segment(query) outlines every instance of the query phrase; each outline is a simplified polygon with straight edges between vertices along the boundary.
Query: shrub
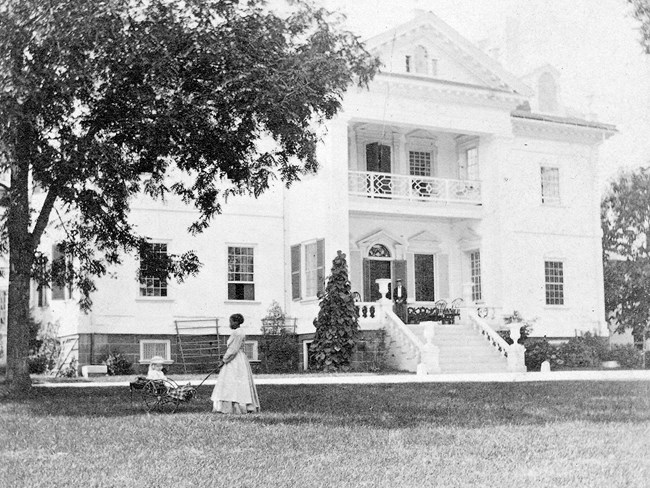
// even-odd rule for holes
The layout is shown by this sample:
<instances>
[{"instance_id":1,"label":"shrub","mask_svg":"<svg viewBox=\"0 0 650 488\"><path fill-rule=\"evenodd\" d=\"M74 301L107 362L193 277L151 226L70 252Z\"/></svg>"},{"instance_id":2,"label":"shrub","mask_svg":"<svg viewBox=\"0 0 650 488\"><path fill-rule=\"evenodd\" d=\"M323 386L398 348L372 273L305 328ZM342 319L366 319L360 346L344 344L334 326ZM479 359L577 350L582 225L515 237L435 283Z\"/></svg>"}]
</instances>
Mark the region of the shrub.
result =
<instances>
[{"instance_id":1,"label":"shrub","mask_svg":"<svg viewBox=\"0 0 650 488\"><path fill-rule=\"evenodd\" d=\"M296 335L282 330L277 334L266 334L261 338L259 346L262 353L262 369L267 373L281 373L294 372L298 370L299 356L299 343Z\"/></svg>"},{"instance_id":2,"label":"shrub","mask_svg":"<svg viewBox=\"0 0 650 488\"><path fill-rule=\"evenodd\" d=\"M28 366L30 374L44 374L50 367L50 362L47 356L43 354L37 355L30 355L28 358Z\"/></svg>"},{"instance_id":3,"label":"shrub","mask_svg":"<svg viewBox=\"0 0 650 488\"><path fill-rule=\"evenodd\" d=\"M70 378L79 376L78 375L78 362L76 358L73 358L70 363L66 367L61 370L60 374L61 376Z\"/></svg>"},{"instance_id":4,"label":"shrub","mask_svg":"<svg viewBox=\"0 0 650 488\"><path fill-rule=\"evenodd\" d=\"M587 333L583 336L574 337L559 347L558 356L564 366L568 368L599 368L602 358L606 357L607 351L606 339Z\"/></svg>"},{"instance_id":5,"label":"shrub","mask_svg":"<svg viewBox=\"0 0 650 488\"><path fill-rule=\"evenodd\" d=\"M348 268L345 254L337 250L337 257L333 259L333 264L323 297L320 302L320 309L317 317L314 322L316 333L310 349L310 367L328 372L335 371L348 371L358 332L358 317L348 278Z\"/></svg>"},{"instance_id":6,"label":"shrub","mask_svg":"<svg viewBox=\"0 0 650 488\"><path fill-rule=\"evenodd\" d=\"M616 345L606 352L602 359L604 361L617 361L620 367L626 369L638 369L643 367L643 352L638 349L632 344L626 345Z\"/></svg>"},{"instance_id":7,"label":"shrub","mask_svg":"<svg viewBox=\"0 0 650 488\"><path fill-rule=\"evenodd\" d=\"M268 314L262 319L262 331L263 335L259 343L259 349L261 353L261 368L263 372L270 373L280 373L293 372L298 370L299 358L299 345L297 336L292 332L287 331L285 327L286 323L286 316L279 304L274 300L266 313Z\"/></svg>"},{"instance_id":8,"label":"shrub","mask_svg":"<svg viewBox=\"0 0 650 488\"><path fill-rule=\"evenodd\" d=\"M127 375L133 373L132 363L121 353L117 352L113 353L110 353L106 359L102 361L107 367L108 375Z\"/></svg>"},{"instance_id":9,"label":"shrub","mask_svg":"<svg viewBox=\"0 0 650 488\"><path fill-rule=\"evenodd\" d=\"M539 339L537 338L529 338L523 343L526 349L525 354L525 363L528 371L539 371L543 362L548 361L553 366L557 366L557 348L548 342L546 338Z\"/></svg>"},{"instance_id":10,"label":"shrub","mask_svg":"<svg viewBox=\"0 0 650 488\"><path fill-rule=\"evenodd\" d=\"M28 366L30 374L43 374L54 368L56 364L56 360L60 353L60 344L56 336L56 331L57 327L50 323L44 330L40 322L37 322L30 316L28 320L29 347Z\"/></svg>"}]
</instances>

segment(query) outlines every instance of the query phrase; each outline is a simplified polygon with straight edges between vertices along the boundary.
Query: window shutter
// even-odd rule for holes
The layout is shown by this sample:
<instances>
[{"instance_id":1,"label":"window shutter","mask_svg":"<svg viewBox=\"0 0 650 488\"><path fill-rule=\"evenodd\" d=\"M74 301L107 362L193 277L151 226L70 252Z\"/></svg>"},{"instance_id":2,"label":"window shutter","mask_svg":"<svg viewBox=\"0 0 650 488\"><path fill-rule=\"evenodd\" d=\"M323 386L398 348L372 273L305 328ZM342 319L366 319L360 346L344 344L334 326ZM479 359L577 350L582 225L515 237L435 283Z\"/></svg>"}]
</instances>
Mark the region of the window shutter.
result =
<instances>
[{"instance_id":1,"label":"window shutter","mask_svg":"<svg viewBox=\"0 0 650 488\"><path fill-rule=\"evenodd\" d=\"M367 171L379 171L380 164L379 159L379 143L371 143L366 145L366 165Z\"/></svg>"},{"instance_id":2,"label":"window shutter","mask_svg":"<svg viewBox=\"0 0 650 488\"><path fill-rule=\"evenodd\" d=\"M324 292L325 284L324 285L325 277L325 268L324 264L325 260L325 254L324 239L317 240L317 293L321 292L320 293Z\"/></svg>"},{"instance_id":3,"label":"window shutter","mask_svg":"<svg viewBox=\"0 0 650 488\"><path fill-rule=\"evenodd\" d=\"M57 268L59 272L63 272L65 265L65 257L58 244L54 244L52 247L52 266ZM65 287L57 283L54 276L52 280L51 292L52 296L52 300L65 300Z\"/></svg>"},{"instance_id":4,"label":"window shutter","mask_svg":"<svg viewBox=\"0 0 650 488\"><path fill-rule=\"evenodd\" d=\"M372 288L370 266L370 259L363 259L363 301L368 302L372 301L371 297L372 295Z\"/></svg>"},{"instance_id":5,"label":"window shutter","mask_svg":"<svg viewBox=\"0 0 650 488\"><path fill-rule=\"evenodd\" d=\"M390 173L391 171L391 147L386 145L380 145L379 164L379 172Z\"/></svg>"},{"instance_id":6,"label":"window shutter","mask_svg":"<svg viewBox=\"0 0 650 488\"><path fill-rule=\"evenodd\" d=\"M301 245L291 246L291 279L292 295L292 299L296 300L301 298L301 273L300 275L301 267Z\"/></svg>"},{"instance_id":7,"label":"window shutter","mask_svg":"<svg viewBox=\"0 0 650 488\"><path fill-rule=\"evenodd\" d=\"M404 287L408 289L408 283L407 279L406 272L407 267L406 260L395 260L393 264L393 271L394 269L392 286L390 291L391 293L396 285L396 280L401 279Z\"/></svg>"},{"instance_id":8,"label":"window shutter","mask_svg":"<svg viewBox=\"0 0 650 488\"><path fill-rule=\"evenodd\" d=\"M449 280L449 256L445 254L438 254L437 257L438 285L438 298L441 299L445 299L445 300L450 298Z\"/></svg>"},{"instance_id":9,"label":"window shutter","mask_svg":"<svg viewBox=\"0 0 650 488\"><path fill-rule=\"evenodd\" d=\"M363 295L363 263L360 250L350 250L350 254L349 263L350 273L349 277L352 287L352 291L359 293L360 299Z\"/></svg>"}]
</instances>

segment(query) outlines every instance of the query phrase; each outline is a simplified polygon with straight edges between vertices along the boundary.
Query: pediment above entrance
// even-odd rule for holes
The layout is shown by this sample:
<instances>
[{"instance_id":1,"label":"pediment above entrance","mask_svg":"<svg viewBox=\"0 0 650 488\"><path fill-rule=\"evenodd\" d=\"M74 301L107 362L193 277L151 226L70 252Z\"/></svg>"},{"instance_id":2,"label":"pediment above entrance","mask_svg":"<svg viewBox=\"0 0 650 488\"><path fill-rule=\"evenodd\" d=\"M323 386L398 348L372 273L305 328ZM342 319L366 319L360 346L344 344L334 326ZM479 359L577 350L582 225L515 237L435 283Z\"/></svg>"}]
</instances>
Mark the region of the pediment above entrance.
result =
<instances>
[{"instance_id":1,"label":"pediment above entrance","mask_svg":"<svg viewBox=\"0 0 650 488\"><path fill-rule=\"evenodd\" d=\"M480 247L481 238L472 228L468 228L463 231L458 241L459 248L463 251L469 251Z\"/></svg>"},{"instance_id":2,"label":"pediment above entrance","mask_svg":"<svg viewBox=\"0 0 650 488\"><path fill-rule=\"evenodd\" d=\"M386 248L390 254L390 258L403 259L405 249L405 245L403 241L397 237L384 230L379 230L357 241L356 244L364 258L368 257L371 249L375 246L382 246Z\"/></svg>"},{"instance_id":3,"label":"pediment above entrance","mask_svg":"<svg viewBox=\"0 0 650 488\"><path fill-rule=\"evenodd\" d=\"M437 236L428 231L423 231L410 237L408 241L408 248L410 252L426 252L435 253L440 251L441 242Z\"/></svg>"}]
</instances>

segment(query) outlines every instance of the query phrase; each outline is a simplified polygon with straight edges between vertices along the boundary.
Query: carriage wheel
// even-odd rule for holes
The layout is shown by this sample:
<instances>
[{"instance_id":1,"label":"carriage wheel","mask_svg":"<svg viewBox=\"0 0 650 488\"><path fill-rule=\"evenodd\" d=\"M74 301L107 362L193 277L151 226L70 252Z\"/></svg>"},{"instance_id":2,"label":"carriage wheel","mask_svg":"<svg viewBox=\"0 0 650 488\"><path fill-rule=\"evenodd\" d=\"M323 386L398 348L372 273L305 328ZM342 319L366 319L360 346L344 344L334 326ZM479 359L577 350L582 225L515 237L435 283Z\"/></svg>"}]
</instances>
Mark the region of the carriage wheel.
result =
<instances>
[{"instance_id":1,"label":"carriage wheel","mask_svg":"<svg viewBox=\"0 0 650 488\"><path fill-rule=\"evenodd\" d=\"M144 386L142 390L142 394L143 402L145 406L145 410L148 412L158 408L158 405L162 397L166 395L167 390L161 382L155 381L148 381Z\"/></svg>"},{"instance_id":2,"label":"carriage wheel","mask_svg":"<svg viewBox=\"0 0 650 488\"><path fill-rule=\"evenodd\" d=\"M178 398L174 398L167 396L162 397L158 403L158 410L162 413L168 413L170 414L175 412L179 404L180 400Z\"/></svg>"}]
</instances>

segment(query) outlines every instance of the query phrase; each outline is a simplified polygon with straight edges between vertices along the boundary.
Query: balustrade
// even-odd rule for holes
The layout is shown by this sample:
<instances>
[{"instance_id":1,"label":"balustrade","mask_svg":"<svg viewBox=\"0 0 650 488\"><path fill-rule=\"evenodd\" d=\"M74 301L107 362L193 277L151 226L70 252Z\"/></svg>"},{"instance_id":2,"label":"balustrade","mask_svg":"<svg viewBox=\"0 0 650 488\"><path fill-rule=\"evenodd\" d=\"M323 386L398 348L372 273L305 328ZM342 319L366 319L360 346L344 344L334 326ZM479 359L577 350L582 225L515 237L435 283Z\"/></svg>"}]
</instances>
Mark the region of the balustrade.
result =
<instances>
[{"instance_id":1,"label":"balustrade","mask_svg":"<svg viewBox=\"0 0 650 488\"><path fill-rule=\"evenodd\" d=\"M452 203L481 204L481 182L476 180L461 180L376 172L360 171L349 171L349 194L373 198L413 201Z\"/></svg>"}]
</instances>

